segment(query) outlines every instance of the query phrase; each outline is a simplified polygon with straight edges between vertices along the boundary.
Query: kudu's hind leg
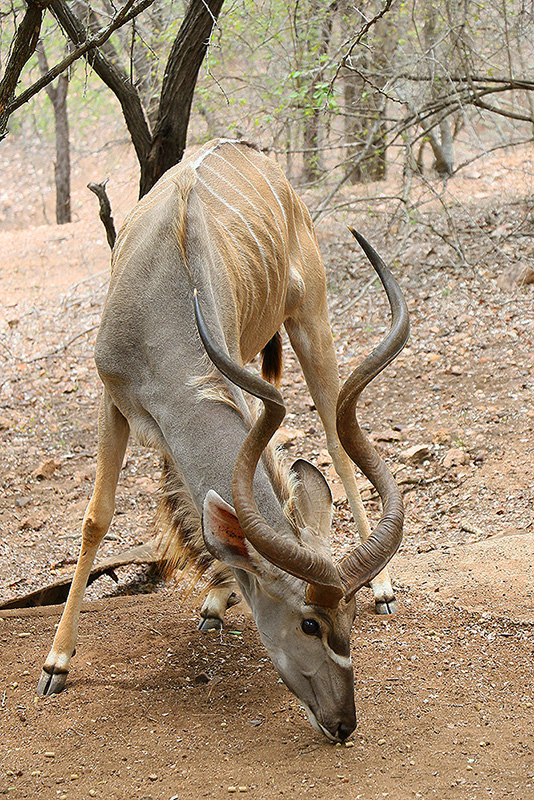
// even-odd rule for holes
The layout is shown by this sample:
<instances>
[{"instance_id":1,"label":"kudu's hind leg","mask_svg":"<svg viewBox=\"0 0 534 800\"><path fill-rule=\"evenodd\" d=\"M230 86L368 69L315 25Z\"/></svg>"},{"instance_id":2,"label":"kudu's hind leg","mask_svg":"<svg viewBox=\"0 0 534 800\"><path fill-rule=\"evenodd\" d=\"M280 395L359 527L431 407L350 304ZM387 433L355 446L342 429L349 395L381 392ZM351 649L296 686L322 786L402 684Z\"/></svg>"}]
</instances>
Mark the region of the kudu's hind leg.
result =
<instances>
[{"instance_id":1,"label":"kudu's hind leg","mask_svg":"<svg viewBox=\"0 0 534 800\"><path fill-rule=\"evenodd\" d=\"M312 314L308 314L306 323L287 320L286 327L292 346L299 360L309 389L324 428L327 440L327 447L335 469L343 483L360 538L365 541L370 535L371 531L355 478L354 467L339 441L336 424L336 407L339 390L338 366L331 329L326 315L317 314L317 310ZM375 611L379 614L390 614L398 609L387 566L371 582L375 603Z\"/></svg>"},{"instance_id":2,"label":"kudu's hind leg","mask_svg":"<svg viewBox=\"0 0 534 800\"><path fill-rule=\"evenodd\" d=\"M98 445L95 486L82 523L82 544L74 576L65 607L54 640L51 650L45 662L37 689L38 695L46 695L60 692L65 686L71 658L74 652L79 618L84 593L97 550L110 525L114 510L116 487L129 435L129 426L127 421L112 402L105 390L100 405L98 428Z\"/></svg>"}]
</instances>

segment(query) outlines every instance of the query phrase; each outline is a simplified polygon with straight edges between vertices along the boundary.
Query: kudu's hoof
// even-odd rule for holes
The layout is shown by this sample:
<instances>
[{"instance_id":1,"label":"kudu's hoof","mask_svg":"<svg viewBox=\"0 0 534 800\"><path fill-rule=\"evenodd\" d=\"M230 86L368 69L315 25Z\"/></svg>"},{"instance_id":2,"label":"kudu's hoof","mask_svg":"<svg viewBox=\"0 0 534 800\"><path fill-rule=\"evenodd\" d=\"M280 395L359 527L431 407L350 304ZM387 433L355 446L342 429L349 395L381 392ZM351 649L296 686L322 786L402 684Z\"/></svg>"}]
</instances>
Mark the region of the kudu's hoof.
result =
<instances>
[{"instance_id":1,"label":"kudu's hoof","mask_svg":"<svg viewBox=\"0 0 534 800\"><path fill-rule=\"evenodd\" d=\"M68 672L64 672L50 673L43 669L37 686L37 695L44 696L60 693L64 688L67 680Z\"/></svg>"},{"instance_id":2,"label":"kudu's hoof","mask_svg":"<svg viewBox=\"0 0 534 800\"><path fill-rule=\"evenodd\" d=\"M393 598L389 600L375 600L375 613L379 615L387 615L392 614L397 612L398 606L396 598Z\"/></svg>"},{"instance_id":3,"label":"kudu's hoof","mask_svg":"<svg viewBox=\"0 0 534 800\"><path fill-rule=\"evenodd\" d=\"M216 617L202 617L198 625L198 630L203 632L207 632L213 630L221 630L223 627L223 622L220 618Z\"/></svg>"}]
</instances>

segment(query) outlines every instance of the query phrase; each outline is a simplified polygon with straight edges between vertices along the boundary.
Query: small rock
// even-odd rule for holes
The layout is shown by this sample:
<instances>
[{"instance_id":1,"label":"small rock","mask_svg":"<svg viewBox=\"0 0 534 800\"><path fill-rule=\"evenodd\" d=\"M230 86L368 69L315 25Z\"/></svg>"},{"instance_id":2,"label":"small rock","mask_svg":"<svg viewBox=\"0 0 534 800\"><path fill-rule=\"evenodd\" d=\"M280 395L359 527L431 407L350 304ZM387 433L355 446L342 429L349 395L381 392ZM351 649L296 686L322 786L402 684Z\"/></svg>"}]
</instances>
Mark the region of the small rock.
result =
<instances>
[{"instance_id":1,"label":"small rock","mask_svg":"<svg viewBox=\"0 0 534 800\"><path fill-rule=\"evenodd\" d=\"M430 449L428 445L419 444L421 445L415 445L407 449L400 452L399 456L399 460L404 463L417 464L422 462L430 457Z\"/></svg>"},{"instance_id":2,"label":"small rock","mask_svg":"<svg viewBox=\"0 0 534 800\"><path fill-rule=\"evenodd\" d=\"M23 508L31 502L31 498L27 496L22 496L15 498L15 505L19 508Z\"/></svg>"},{"instance_id":3,"label":"small rock","mask_svg":"<svg viewBox=\"0 0 534 800\"><path fill-rule=\"evenodd\" d=\"M194 683L198 685L201 684L205 684L209 683L210 679L209 675L205 672L201 672L194 677Z\"/></svg>"},{"instance_id":4,"label":"small rock","mask_svg":"<svg viewBox=\"0 0 534 800\"><path fill-rule=\"evenodd\" d=\"M403 437L401 432L397 430L391 429L387 429L375 432L369 437L374 441L378 442L382 441L389 442L401 441Z\"/></svg>"},{"instance_id":5,"label":"small rock","mask_svg":"<svg viewBox=\"0 0 534 800\"><path fill-rule=\"evenodd\" d=\"M424 540L419 543L417 547L417 553L424 553L432 551L437 549L435 544L429 541Z\"/></svg>"},{"instance_id":6,"label":"small rock","mask_svg":"<svg viewBox=\"0 0 534 800\"><path fill-rule=\"evenodd\" d=\"M55 756L55 752L53 751L46 751L43 755L47 758L54 758Z\"/></svg>"},{"instance_id":7,"label":"small rock","mask_svg":"<svg viewBox=\"0 0 534 800\"><path fill-rule=\"evenodd\" d=\"M43 462L42 462L40 466L32 472L32 477L38 480L50 479L56 471L61 465L61 462L57 461L54 459L49 459Z\"/></svg>"},{"instance_id":8,"label":"small rock","mask_svg":"<svg viewBox=\"0 0 534 800\"><path fill-rule=\"evenodd\" d=\"M480 452L475 455L474 459L474 463L479 465L483 463L485 459L485 454L481 452Z\"/></svg>"},{"instance_id":9,"label":"small rock","mask_svg":"<svg viewBox=\"0 0 534 800\"><path fill-rule=\"evenodd\" d=\"M448 469L454 466L458 466L466 464L469 462L469 455L463 450L459 448L451 448L444 457L443 462L443 466Z\"/></svg>"},{"instance_id":10,"label":"small rock","mask_svg":"<svg viewBox=\"0 0 534 800\"><path fill-rule=\"evenodd\" d=\"M148 777L149 780L154 781L158 780L158 775L156 774L149 774Z\"/></svg>"},{"instance_id":11,"label":"small rock","mask_svg":"<svg viewBox=\"0 0 534 800\"><path fill-rule=\"evenodd\" d=\"M462 375L464 370L463 369L460 365L452 365L449 371L451 375L456 376L460 376Z\"/></svg>"},{"instance_id":12,"label":"small rock","mask_svg":"<svg viewBox=\"0 0 534 800\"><path fill-rule=\"evenodd\" d=\"M2 416L0 416L0 431L7 430L9 430L13 428L13 423L9 418Z\"/></svg>"},{"instance_id":13,"label":"small rock","mask_svg":"<svg viewBox=\"0 0 534 800\"><path fill-rule=\"evenodd\" d=\"M447 429L438 429L433 433L432 438L433 443L439 445L443 445L450 444L452 439L451 434Z\"/></svg>"},{"instance_id":14,"label":"small rock","mask_svg":"<svg viewBox=\"0 0 534 800\"><path fill-rule=\"evenodd\" d=\"M378 739L377 744L381 746L385 745L386 743L386 739L382 738L380 739Z\"/></svg>"},{"instance_id":15,"label":"small rock","mask_svg":"<svg viewBox=\"0 0 534 800\"><path fill-rule=\"evenodd\" d=\"M227 790L229 793L236 793L238 790L239 789L235 786L229 786L228 785Z\"/></svg>"},{"instance_id":16,"label":"small rock","mask_svg":"<svg viewBox=\"0 0 534 800\"><path fill-rule=\"evenodd\" d=\"M20 523L19 528L21 530L39 530L43 527L44 521L33 515L24 518Z\"/></svg>"}]
</instances>

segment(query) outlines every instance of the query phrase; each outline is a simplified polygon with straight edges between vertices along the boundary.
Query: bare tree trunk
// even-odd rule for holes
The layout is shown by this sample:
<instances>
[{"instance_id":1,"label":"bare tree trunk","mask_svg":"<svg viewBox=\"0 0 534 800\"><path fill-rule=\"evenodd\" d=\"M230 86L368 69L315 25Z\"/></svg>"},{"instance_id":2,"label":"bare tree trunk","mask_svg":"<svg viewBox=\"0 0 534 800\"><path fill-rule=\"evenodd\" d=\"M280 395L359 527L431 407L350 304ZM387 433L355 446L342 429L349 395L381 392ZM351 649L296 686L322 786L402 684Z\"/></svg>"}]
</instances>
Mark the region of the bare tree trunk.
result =
<instances>
[{"instance_id":1,"label":"bare tree trunk","mask_svg":"<svg viewBox=\"0 0 534 800\"><path fill-rule=\"evenodd\" d=\"M7 60L3 76L0 82L0 141L6 134L8 121L10 112L9 107L10 101L14 99L16 86L23 68L35 50L39 38L42 21L43 12L50 4L52 0L26 0L27 8L23 19L16 32Z\"/></svg>"},{"instance_id":2,"label":"bare tree trunk","mask_svg":"<svg viewBox=\"0 0 534 800\"><path fill-rule=\"evenodd\" d=\"M367 50L362 48L360 56L352 65L348 64L343 70L344 122L344 135L347 146L346 154L348 163L347 168L350 184L384 180L387 169L387 130L385 118L387 101L385 95L382 91L386 83L385 70L391 45L387 21L384 17L376 23L373 30L376 37L369 55ZM347 3L344 10L346 15L352 15L352 5Z\"/></svg>"},{"instance_id":3,"label":"bare tree trunk","mask_svg":"<svg viewBox=\"0 0 534 800\"><path fill-rule=\"evenodd\" d=\"M71 223L71 185L70 181L71 175L69 129L67 105L68 77L64 74L58 77L58 84L56 92L56 100L53 105L55 118L56 152L55 173L56 195L56 220L57 224Z\"/></svg>"},{"instance_id":4,"label":"bare tree trunk","mask_svg":"<svg viewBox=\"0 0 534 800\"><path fill-rule=\"evenodd\" d=\"M306 58L313 58L313 75L307 84L303 124L303 163L302 180L307 183L318 179L323 171L323 162L321 148L323 138L322 121L323 113L316 96L316 92L319 84L324 78L324 68L320 67L322 57L327 53L332 33L333 18L337 7L337 0L327 6L320 0L311 0L309 7L309 12L311 20L308 24L307 47Z\"/></svg>"},{"instance_id":5,"label":"bare tree trunk","mask_svg":"<svg viewBox=\"0 0 534 800\"><path fill-rule=\"evenodd\" d=\"M429 125L421 120L421 125L427 136L434 155L434 166L439 176L444 177L453 173L454 167L454 154L453 139L449 116L440 122L439 127L440 137L436 136L436 129L431 129ZM427 1L426 20L424 28L424 39L428 54L428 59L431 78L431 91L433 98L438 93L435 84L435 66L437 62L437 51L438 34L436 30L436 9L432 0Z\"/></svg>"},{"instance_id":6,"label":"bare tree trunk","mask_svg":"<svg viewBox=\"0 0 534 800\"><path fill-rule=\"evenodd\" d=\"M71 223L70 150L69 128L67 107L68 75L64 73L59 76L55 87L50 83L44 88L52 104L54 115L56 151L56 158L54 167L56 194L56 220L57 224ZM40 42L36 50L42 75L47 73L49 68L43 46Z\"/></svg>"},{"instance_id":7,"label":"bare tree trunk","mask_svg":"<svg viewBox=\"0 0 534 800\"><path fill-rule=\"evenodd\" d=\"M157 121L152 132L138 92L129 79L126 73L109 50L107 54L100 49L92 50L86 57L92 68L114 93L119 101L136 153L140 167L140 197L147 193L167 169L179 162L184 152L192 101L199 70L205 55L212 31L225 0L190 0L186 13L171 50L164 74ZM78 17L74 14L65 0L52 0L53 11L69 38L76 44L88 40L88 30Z\"/></svg>"},{"instance_id":8,"label":"bare tree trunk","mask_svg":"<svg viewBox=\"0 0 534 800\"><path fill-rule=\"evenodd\" d=\"M225 0L191 0L183 21L170 53L163 80L158 117L146 163L141 165L140 197L144 195L159 179L165 171L179 162L185 149L191 106L199 70L207 50L212 30Z\"/></svg>"},{"instance_id":9,"label":"bare tree trunk","mask_svg":"<svg viewBox=\"0 0 534 800\"><path fill-rule=\"evenodd\" d=\"M151 139L151 135L140 99L135 89L130 83L126 74L106 57L100 48L96 48L85 55L86 60L103 81L114 93L119 101L132 142L141 166L146 160ZM62 28L75 46L87 41L90 33L64 0L52 0L51 7Z\"/></svg>"}]
</instances>

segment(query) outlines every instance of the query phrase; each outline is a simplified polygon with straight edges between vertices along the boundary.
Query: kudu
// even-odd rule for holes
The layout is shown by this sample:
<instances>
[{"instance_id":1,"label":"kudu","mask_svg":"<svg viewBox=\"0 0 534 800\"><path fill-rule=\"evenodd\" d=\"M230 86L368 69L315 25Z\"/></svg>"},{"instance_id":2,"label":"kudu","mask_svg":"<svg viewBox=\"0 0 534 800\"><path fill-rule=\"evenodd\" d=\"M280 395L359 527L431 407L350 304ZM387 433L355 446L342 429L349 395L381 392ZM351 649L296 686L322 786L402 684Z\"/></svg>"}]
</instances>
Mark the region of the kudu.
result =
<instances>
[{"instance_id":1,"label":"kudu","mask_svg":"<svg viewBox=\"0 0 534 800\"><path fill-rule=\"evenodd\" d=\"M38 694L58 693L64 687L75 642L82 598L95 553L112 520L116 487L130 430L143 442L158 447L164 458L163 516L170 534L166 546L181 564L192 560L203 569L214 561L215 575L201 611L203 629L222 624L225 609L235 601L236 582L251 608L262 640L281 678L306 708L312 724L333 741L343 741L356 726L349 636L355 613L355 592L371 580L379 613L390 610L395 600L385 567L400 543L403 520L402 500L393 478L358 426L354 410L361 391L398 353L408 337L408 312L398 285L374 250L353 231L384 285L392 311L392 327L386 339L354 371L340 391L334 345L328 318L324 271L309 213L276 164L246 143L219 139L207 144L169 171L129 214L113 251L111 280L94 354L104 389L101 403L95 487L83 521L81 551L68 600L38 686ZM281 368L280 328L284 324L326 432L328 449L346 490L362 541L335 565L329 548L332 496L324 477L309 463L300 459L285 477L267 445L285 414L281 393L270 383L247 372L242 366L263 351L265 372L275 379ZM371 534L357 489L352 462L356 463L379 491L383 506L382 519ZM264 411L254 419L241 389L262 399ZM214 371L206 353L221 372Z\"/></svg>"}]
</instances>

